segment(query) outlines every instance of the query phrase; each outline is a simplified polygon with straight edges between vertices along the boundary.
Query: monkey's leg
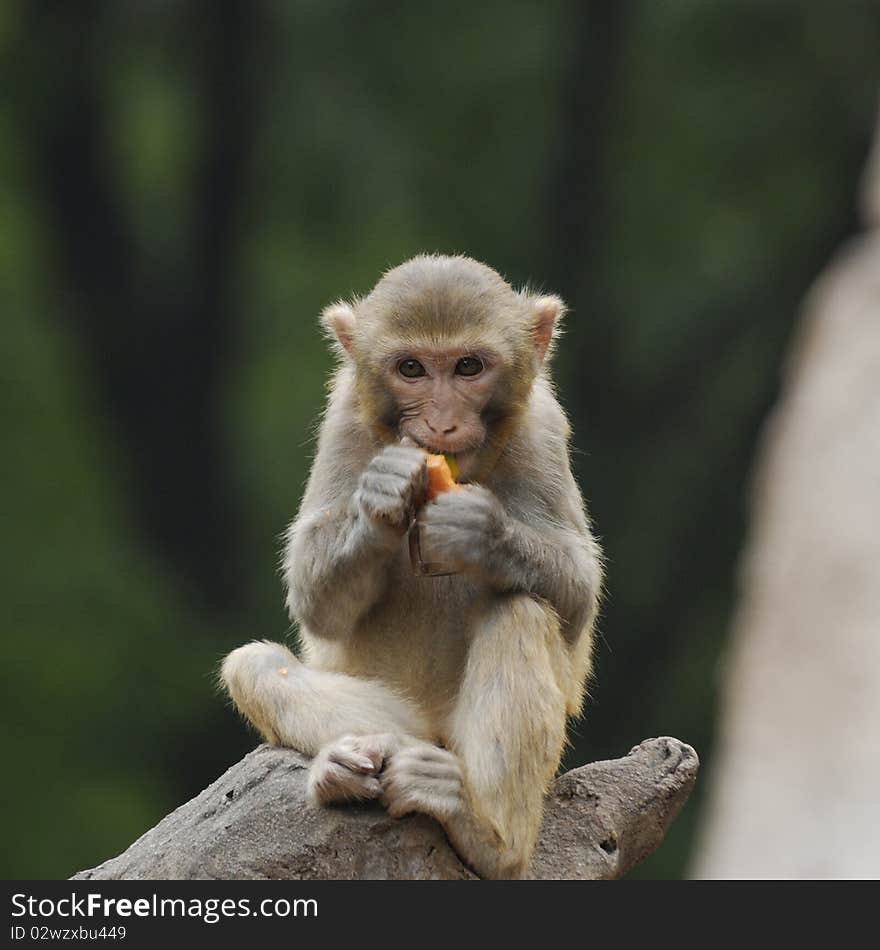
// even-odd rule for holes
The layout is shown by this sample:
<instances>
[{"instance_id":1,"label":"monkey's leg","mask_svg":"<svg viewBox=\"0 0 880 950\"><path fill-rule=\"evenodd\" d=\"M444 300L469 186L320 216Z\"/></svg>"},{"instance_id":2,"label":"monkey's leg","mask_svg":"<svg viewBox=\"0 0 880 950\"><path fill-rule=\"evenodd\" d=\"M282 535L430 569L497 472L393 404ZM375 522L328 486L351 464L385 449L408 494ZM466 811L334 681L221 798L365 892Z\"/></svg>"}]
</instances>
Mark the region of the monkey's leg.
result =
<instances>
[{"instance_id":1,"label":"monkey's leg","mask_svg":"<svg viewBox=\"0 0 880 950\"><path fill-rule=\"evenodd\" d=\"M550 608L523 594L500 598L473 635L459 696L450 723L448 750L417 742L394 753L381 776L383 798L393 816L419 810L438 818L461 856L483 877L518 877L525 874L541 824L544 796L558 766L565 740L566 704L565 697L571 666L556 616Z\"/></svg>"},{"instance_id":2,"label":"monkey's leg","mask_svg":"<svg viewBox=\"0 0 880 950\"><path fill-rule=\"evenodd\" d=\"M414 705L379 683L342 674L309 669L283 645L266 642L252 642L229 653L223 664L220 677L238 709L271 744L289 746L315 758L310 771L309 788L314 800L321 802L375 798L381 793L377 777L386 757L402 736L428 736L425 719Z\"/></svg>"},{"instance_id":3,"label":"monkey's leg","mask_svg":"<svg viewBox=\"0 0 880 950\"><path fill-rule=\"evenodd\" d=\"M479 871L490 876L521 877L527 869L541 825L544 797L559 765L565 741L566 719L566 689L571 673L570 661L557 616L548 606L525 595L513 595L498 601L486 623L474 632L457 705L452 716L451 745L463 763L467 790L476 823L453 822L448 829L452 838Z\"/></svg>"}]
</instances>

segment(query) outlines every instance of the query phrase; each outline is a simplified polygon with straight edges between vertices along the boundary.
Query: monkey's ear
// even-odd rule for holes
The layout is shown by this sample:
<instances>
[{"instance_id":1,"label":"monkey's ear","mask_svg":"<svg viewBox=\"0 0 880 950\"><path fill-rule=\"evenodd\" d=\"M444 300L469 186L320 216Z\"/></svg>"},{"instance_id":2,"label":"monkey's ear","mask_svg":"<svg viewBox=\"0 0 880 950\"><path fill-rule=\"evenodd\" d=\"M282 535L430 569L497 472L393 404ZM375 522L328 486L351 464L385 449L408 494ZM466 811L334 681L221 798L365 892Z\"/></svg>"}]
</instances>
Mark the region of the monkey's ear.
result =
<instances>
[{"instance_id":1,"label":"monkey's ear","mask_svg":"<svg viewBox=\"0 0 880 950\"><path fill-rule=\"evenodd\" d=\"M329 338L339 345L341 356L345 353L353 356L353 339L356 321L354 311L349 304L340 301L326 307L321 314L321 322Z\"/></svg>"},{"instance_id":2,"label":"monkey's ear","mask_svg":"<svg viewBox=\"0 0 880 950\"><path fill-rule=\"evenodd\" d=\"M547 295L536 298L533 302L534 319L532 329L535 348L539 364L544 361L555 335L559 333L559 324L565 311L565 306L561 298L555 295Z\"/></svg>"}]
</instances>

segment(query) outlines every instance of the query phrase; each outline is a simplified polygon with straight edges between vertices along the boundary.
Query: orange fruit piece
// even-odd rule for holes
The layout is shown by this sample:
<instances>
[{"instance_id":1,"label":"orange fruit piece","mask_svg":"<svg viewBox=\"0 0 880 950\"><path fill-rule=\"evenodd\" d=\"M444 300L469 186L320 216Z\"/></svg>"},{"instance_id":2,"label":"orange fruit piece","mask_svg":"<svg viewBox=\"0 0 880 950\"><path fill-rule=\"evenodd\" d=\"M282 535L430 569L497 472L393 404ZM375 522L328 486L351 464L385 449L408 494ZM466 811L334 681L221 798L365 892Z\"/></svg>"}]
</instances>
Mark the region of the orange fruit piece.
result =
<instances>
[{"instance_id":1,"label":"orange fruit piece","mask_svg":"<svg viewBox=\"0 0 880 950\"><path fill-rule=\"evenodd\" d=\"M441 493L452 490L458 491L462 488L456 483L449 463L444 455L427 454L427 468L428 482L427 497L429 501L434 499Z\"/></svg>"}]
</instances>

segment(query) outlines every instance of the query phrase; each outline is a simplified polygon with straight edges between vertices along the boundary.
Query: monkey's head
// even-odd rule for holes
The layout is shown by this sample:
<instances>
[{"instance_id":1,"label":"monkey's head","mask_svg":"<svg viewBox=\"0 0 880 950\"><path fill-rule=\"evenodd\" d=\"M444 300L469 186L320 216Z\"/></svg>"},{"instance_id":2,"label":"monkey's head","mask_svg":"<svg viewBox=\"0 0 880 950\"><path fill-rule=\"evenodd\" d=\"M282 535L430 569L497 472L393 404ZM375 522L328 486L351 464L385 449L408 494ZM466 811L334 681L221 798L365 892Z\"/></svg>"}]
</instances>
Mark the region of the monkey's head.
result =
<instances>
[{"instance_id":1,"label":"monkey's head","mask_svg":"<svg viewBox=\"0 0 880 950\"><path fill-rule=\"evenodd\" d=\"M454 454L465 478L475 477L496 459L515 420L526 404L531 387L545 360L564 306L558 297L517 292L494 270L468 257L419 256L387 272L366 298L329 305L321 317L342 358L353 363L362 421L386 441L407 437L431 452Z\"/></svg>"}]
</instances>

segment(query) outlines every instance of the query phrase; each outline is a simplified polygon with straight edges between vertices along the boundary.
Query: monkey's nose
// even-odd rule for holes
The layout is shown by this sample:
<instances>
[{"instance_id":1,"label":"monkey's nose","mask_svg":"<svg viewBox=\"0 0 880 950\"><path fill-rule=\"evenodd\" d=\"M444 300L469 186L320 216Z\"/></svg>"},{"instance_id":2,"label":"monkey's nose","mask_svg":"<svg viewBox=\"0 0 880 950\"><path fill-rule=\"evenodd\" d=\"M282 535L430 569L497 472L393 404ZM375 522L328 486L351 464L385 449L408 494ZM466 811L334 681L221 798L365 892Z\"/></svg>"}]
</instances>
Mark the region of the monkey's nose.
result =
<instances>
[{"instance_id":1,"label":"monkey's nose","mask_svg":"<svg viewBox=\"0 0 880 950\"><path fill-rule=\"evenodd\" d=\"M457 423L450 423L452 424L444 425L440 424L439 434L448 435L457 431ZM427 419L425 419L425 423L428 429L434 434L438 434L438 429Z\"/></svg>"}]
</instances>

